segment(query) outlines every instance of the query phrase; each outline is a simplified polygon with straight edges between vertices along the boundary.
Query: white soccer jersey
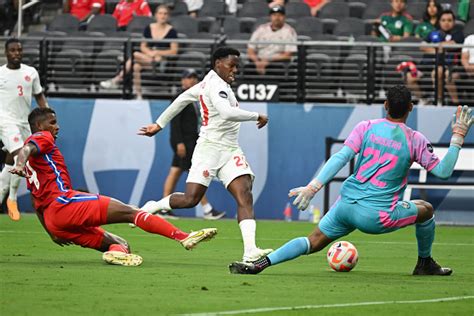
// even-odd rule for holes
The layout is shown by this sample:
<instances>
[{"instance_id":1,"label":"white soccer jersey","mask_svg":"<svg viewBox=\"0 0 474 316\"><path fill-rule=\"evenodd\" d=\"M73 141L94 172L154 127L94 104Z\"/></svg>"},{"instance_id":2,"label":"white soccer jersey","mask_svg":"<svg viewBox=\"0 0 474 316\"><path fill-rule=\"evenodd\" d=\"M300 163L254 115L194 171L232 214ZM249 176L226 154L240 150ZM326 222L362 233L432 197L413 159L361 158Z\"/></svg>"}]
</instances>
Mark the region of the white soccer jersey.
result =
<instances>
[{"instance_id":1,"label":"white soccer jersey","mask_svg":"<svg viewBox=\"0 0 474 316\"><path fill-rule=\"evenodd\" d=\"M32 95L36 95L42 92L42 89L38 73L35 68L29 66L22 63L19 69L9 69L6 65L0 66L0 122L7 122L15 124L28 125L27 117L31 110L31 105Z\"/></svg>"},{"instance_id":2,"label":"white soccer jersey","mask_svg":"<svg viewBox=\"0 0 474 316\"><path fill-rule=\"evenodd\" d=\"M257 121L259 116L258 112L250 112L238 108L238 103L234 94L229 84L219 77L215 71L211 70L202 81L182 93L160 116L156 121L159 126L163 127L167 125L171 119L184 109L189 103L199 101L201 108L202 125L200 131L200 138L206 139L212 142L234 147L238 147L238 139L240 126L240 122L247 121Z\"/></svg>"}]
</instances>

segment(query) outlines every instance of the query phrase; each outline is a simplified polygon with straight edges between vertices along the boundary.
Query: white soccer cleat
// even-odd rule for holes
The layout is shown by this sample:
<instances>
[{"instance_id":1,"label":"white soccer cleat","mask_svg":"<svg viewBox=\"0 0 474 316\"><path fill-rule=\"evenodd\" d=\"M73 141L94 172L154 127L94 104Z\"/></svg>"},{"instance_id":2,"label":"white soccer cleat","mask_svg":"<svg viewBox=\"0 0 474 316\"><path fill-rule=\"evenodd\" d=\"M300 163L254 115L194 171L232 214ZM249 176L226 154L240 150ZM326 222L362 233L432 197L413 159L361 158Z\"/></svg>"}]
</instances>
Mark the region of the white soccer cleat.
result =
<instances>
[{"instance_id":1,"label":"white soccer cleat","mask_svg":"<svg viewBox=\"0 0 474 316\"><path fill-rule=\"evenodd\" d=\"M191 232L188 237L184 239L180 242L185 249L190 250L196 247L196 245L203 241L208 241L214 237L217 233L217 228L204 228L206 229L202 229L195 232Z\"/></svg>"},{"instance_id":2,"label":"white soccer cleat","mask_svg":"<svg viewBox=\"0 0 474 316\"><path fill-rule=\"evenodd\" d=\"M250 252L244 253L242 260L242 261L247 263L256 261L257 260L261 258L266 256L272 252L273 252L273 249L264 249L256 248Z\"/></svg>"},{"instance_id":3,"label":"white soccer cleat","mask_svg":"<svg viewBox=\"0 0 474 316\"><path fill-rule=\"evenodd\" d=\"M118 251L107 251L103 253L102 258L106 263L115 265L130 266L138 266L142 264L143 260L141 256L135 254L131 254Z\"/></svg>"}]
</instances>

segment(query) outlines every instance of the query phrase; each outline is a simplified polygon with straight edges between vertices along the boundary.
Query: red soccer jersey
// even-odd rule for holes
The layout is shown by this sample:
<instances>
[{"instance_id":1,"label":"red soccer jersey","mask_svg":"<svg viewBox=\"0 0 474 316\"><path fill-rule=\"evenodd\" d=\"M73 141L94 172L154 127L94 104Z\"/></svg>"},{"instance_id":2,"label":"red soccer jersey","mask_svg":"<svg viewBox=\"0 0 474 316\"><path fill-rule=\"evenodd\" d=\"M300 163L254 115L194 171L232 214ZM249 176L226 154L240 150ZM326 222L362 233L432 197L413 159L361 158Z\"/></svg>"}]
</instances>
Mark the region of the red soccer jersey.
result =
<instances>
[{"instance_id":1,"label":"red soccer jersey","mask_svg":"<svg viewBox=\"0 0 474 316\"><path fill-rule=\"evenodd\" d=\"M71 189L71 180L63 156L55 144L55 140L50 132L46 131L41 131L34 134L27 138L25 144L30 143L34 144L38 149L38 153L34 156L30 156L25 168L26 172L29 176L27 180L27 185L33 196L35 201L35 209L44 210L52 201L58 197L66 195Z\"/></svg>"},{"instance_id":2,"label":"red soccer jersey","mask_svg":"<svg viewBox=\"0 0 474 316\"><path fill-rule=\"evenodd\" d=\"M122 27L127 26L134 16L151 16L151 12L150 8L148 4L145 0L135 0L130 3L126 0L121 0L116 6L113 15L117 20L118 27Z\"/></svg>"},{"instance_id":3,"label":"red soccer jersey","mask_svg":"<svg viewBox=\"0 0 474 316\"><path fill-rule=\"evenodd\" d=\"M100 8L100 13L103 14L105 13L105 1L103 0L68 0L69 2L71 16L72 15L76 17L80 20L82 20L91 12L92 8Z\"/></svg>"}]
</instances>

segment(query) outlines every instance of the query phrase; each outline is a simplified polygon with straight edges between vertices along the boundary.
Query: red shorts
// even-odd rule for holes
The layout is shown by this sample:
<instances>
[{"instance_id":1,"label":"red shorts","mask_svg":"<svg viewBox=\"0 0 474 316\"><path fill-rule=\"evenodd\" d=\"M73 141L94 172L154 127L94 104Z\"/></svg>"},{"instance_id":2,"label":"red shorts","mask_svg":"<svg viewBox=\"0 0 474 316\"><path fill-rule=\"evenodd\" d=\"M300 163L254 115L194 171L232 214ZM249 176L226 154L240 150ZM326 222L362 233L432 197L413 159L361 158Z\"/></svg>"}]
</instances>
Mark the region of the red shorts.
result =
<instances>
[{"instance_id":1,"label":"red shorts","mask_svg":"<svg viewBox=\"0 0 474 316\"><path fill-rule=\"evenodd\" d=\"M60 238L69 240L80 246L95 249L99 249L103 240L105 231L99 226L107 223L107 209L110 201L109 197L93 194L89 194L77 191L71 191L62 196L58 197L48 206L44 212L44 218L46 226L50 233Z\"/></svg>"}]
</instances>

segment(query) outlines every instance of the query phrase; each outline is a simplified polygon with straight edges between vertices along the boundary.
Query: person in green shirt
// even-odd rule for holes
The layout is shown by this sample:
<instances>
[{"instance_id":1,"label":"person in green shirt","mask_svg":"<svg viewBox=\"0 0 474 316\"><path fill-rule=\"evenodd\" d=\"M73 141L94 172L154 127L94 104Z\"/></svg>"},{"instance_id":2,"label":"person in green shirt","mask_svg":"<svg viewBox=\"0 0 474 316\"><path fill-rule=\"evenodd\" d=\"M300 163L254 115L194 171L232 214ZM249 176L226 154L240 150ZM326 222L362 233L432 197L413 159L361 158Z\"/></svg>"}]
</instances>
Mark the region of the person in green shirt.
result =
<instances>
[{"instance_id":1,"label":"person in green shirt","mask_svg":"<svg viewBox=\"0 0 474 316\"><path fill-rule=\"evenodd\" d=\"M435 0L431 0L427 2L425 11L423 17L423 21L416 28L414 34L416 38L426 39L429 34L433 31L437 29L438 25L439 15L442 10L442 5Z\"/></svg>"},{"instance_id":2,"label":"person in green shirt","mask_svg":"<svg viewBox=\"0 0 474 316\"><path fill-rule=\"evenodd\" d=\"M411 35L413 31L413 24L412 22L413 18L406 11L406 0L391 0L392 11L383 13L377 21L380 25L379 28L380 35L380 39L385 42L395 42L399 41L403 38Z\"/></svg>"}]
</instances>

